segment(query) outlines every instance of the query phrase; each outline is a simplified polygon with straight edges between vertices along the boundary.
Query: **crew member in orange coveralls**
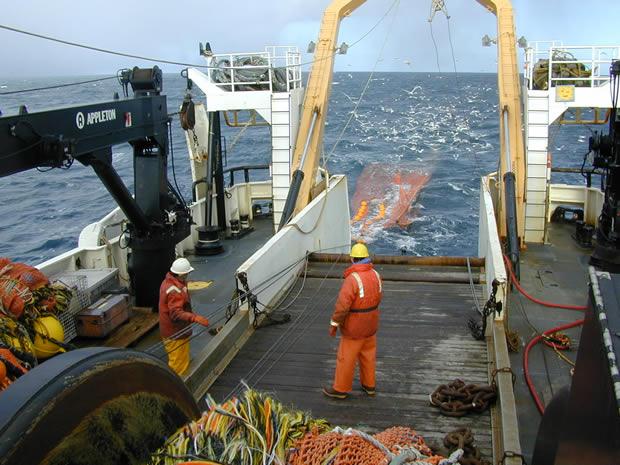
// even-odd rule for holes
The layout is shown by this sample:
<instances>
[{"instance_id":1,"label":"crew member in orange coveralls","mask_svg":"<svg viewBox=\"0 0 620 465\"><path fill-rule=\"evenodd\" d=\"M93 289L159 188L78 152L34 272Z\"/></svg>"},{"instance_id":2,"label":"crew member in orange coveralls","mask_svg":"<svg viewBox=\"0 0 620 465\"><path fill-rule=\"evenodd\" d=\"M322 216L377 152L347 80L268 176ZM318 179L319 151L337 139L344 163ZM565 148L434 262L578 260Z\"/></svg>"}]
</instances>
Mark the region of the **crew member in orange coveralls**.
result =
<instances>
[{"instance_id":1,"label":"crew member in orange coveralls","mask_svg":"<svg viewBox=\"0 0 620 465\"><path fill-rule=\"evenodd\" d=\"M192 312L190 297L186 284L188 275L193 269L187 259L181 258L174 261L160 288L159 301L159 313L160 331L167 354L169 367L179 375L184 375L190 365L190 347L189 340L192 333L191 324L197 323L206 327L209 323L208 319Z\"/></svg>"},{"instance_id":2,"label":"crew member in orange coveralls","mask_svg":"<svg viewBox=\"0 0 620 465\"><path fill-rule=\"evenodd\" d=\"M332 386L323 388L323 393L327 396L339 399L345 399L352 387L355 365L359 360L361 388L370 396L375 396L375 385L376 337L379 320L379 307L382 297L382 282L379 273L374 269L369 257L368 249L363 243L353 245L350 256L353 264L344 273L345 280L340 290L334 312L331 319L329 333L333 338L339 328L341 332L341 337L338 353L334 382Z\"/></svg>"}]
</instances>

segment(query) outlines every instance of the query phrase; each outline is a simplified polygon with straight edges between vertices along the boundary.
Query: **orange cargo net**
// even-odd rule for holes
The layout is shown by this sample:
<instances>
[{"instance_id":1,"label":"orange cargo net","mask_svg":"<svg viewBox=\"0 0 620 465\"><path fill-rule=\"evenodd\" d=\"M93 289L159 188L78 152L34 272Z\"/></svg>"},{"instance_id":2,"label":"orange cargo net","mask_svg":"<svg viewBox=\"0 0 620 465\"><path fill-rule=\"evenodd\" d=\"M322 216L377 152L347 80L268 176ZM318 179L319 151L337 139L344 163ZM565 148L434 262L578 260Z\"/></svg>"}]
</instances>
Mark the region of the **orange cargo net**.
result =
<instances>
[{"instance_id":1,"label":"orange cargo net","mask_svg":"<svg viewBox=\"0 0 620 465\"><path fill-rule=\"evenodd\" d=\"M392 455L398 455L403 449L414 448L424 456L423 462L435 465L445 458L434 454L426 444L423 438L410 428L402 427L392 427L371 437L380 443L379 446L369 440L357 434L343 434L339 432L331 432L320 434L313 432L308 434L296 443L295 448L289 459L290 465L323 465L327 463L334 465L386 465L390 462L392 457L379 447L381 443Z\"/></svg>"}]
</instances>

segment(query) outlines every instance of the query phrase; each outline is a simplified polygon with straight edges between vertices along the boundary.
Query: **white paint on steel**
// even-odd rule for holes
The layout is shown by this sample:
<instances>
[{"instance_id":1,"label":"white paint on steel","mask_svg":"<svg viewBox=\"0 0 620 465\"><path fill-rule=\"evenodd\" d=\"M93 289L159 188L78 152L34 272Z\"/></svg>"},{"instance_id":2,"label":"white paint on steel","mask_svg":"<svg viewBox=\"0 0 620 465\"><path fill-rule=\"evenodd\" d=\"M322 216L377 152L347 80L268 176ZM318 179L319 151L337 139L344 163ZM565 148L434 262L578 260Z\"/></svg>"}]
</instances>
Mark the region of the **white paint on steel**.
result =
<instances>
[{"instance_id":1,"label":"white paint on steel","mask_svg":"<svg viewBox=\"0 0 620 465\"><path fill-rule=\"evenodd\" d=\"M246 272L250 289L254 289L267 278L292 264L297 263L293 268L276 279L271 286L258 293L258 299L266 305L273 305L278 298L294 281L297 274L304 265L303 258L307 252L320 251L349 253L351 237L349 220L350 216L346 176L332 176L329 189L320 193L314 200L292 219L290 223L271 238L268 242L237 269L237 273ZM311 234L305 234L298 230L308 231L314 229Z\"/></svg>"}]
</instances>

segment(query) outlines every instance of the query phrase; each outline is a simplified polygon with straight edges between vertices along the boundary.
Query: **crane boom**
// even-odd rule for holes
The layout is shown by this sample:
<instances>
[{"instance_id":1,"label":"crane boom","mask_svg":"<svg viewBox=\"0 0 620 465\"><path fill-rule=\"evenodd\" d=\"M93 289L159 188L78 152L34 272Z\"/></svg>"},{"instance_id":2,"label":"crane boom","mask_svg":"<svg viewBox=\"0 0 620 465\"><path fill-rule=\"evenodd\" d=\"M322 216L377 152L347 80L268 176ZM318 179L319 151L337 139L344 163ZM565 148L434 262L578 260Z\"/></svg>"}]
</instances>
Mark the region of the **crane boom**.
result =
<instances>
[{"instance_id":1,"label":"crane boom","mask_svg":"<svg viewBox=\"0 0 620 465\"><path fill-rule=\"evenodd\" d=\"M334 0L325 11L322 22L312 68L305 95L302 113L292 165L293 182L283 217L281 226L309 203L311 192L316 176L323 140L323 133L331 87L335 53L340 21L367 0ZM500 180L506 172L513 172L516 177L516 187L517 233L519 242L523 241L524 233L525 170L524 147L522 132L522 116L516 48L516 41L513 9L510 0L475 0L497 17L498 47L498 82L500 110ZM497 214L501 236L506 236L507 228L505 217L505 201L502 197Z\"/></svg>"},{"instance_id":2,"label":"crane boom","mask_svg":"<svg viewBox=\"0 0 620 465\"><path fill-rule=\"evenodd\" d=\"M294 150L292 168L293 172L300 170L304 173L295 206L294 213L298 213L309 203L311 190L319 163L332 80L334 61L338 37L339 27L341 20L363 4L367 0L334 0L327 8L323 16L312 68L306 90L297 138L298 142Z\"/></svg>"},{"instance_id":3,"label":"crane boom","mask_svg":"<svg viewBox=\"0 0 620 465\"><path fill-rule=\"evenodd\" d=\"M500 109L501 113L500 124L500 179L503 179L503 175L511 170L516 176L516 193L518 238L523 243L525 226L525 166L524 143L522 133L522 116L518 66L516 50L516 39L513 9L510 0L476 0L497 17L498 77L498 85ZM499 202L497 215L501 236L507 236L507 227L505 219L505 199Z\"/></svg>"}]
</instances>

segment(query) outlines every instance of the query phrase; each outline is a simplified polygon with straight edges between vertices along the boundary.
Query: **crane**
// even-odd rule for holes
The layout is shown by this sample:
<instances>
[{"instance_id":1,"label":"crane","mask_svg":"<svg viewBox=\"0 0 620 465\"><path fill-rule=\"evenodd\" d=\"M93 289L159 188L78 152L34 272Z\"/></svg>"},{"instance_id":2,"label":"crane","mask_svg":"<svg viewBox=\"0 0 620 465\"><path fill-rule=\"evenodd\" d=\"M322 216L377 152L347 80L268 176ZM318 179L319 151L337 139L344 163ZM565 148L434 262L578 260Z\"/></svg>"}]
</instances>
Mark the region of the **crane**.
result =
<instances>
[{"instance_id":1,"label":"crane","mask_svg":"<svg viewBox=\"0 0 620 465\"><path fill-rule=\"evenodd\" d=\"M324 13L303 105L296 146L293 153L291 186L280 225L284 225L310 202L312 189L315 182L323 141L323 133L331 87L334 62L337 49L338 32L341 20L367 1L365 0L334 0L327 8ZM522 119L513 9L510 0L475 0L497 17L498 41L498 84L501 116L500 121L500 179L504 179L504 174L512 172L516 178L515 194L516 200L516 226L517 246L518 248L524 235L524 213L525 171L524 146L521 129ZM507 236L506 206L503 192L499 207L496 213L502 238Z\"/></svg>"}]
</instances>

